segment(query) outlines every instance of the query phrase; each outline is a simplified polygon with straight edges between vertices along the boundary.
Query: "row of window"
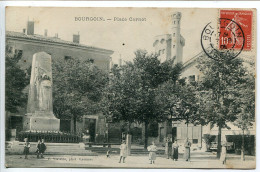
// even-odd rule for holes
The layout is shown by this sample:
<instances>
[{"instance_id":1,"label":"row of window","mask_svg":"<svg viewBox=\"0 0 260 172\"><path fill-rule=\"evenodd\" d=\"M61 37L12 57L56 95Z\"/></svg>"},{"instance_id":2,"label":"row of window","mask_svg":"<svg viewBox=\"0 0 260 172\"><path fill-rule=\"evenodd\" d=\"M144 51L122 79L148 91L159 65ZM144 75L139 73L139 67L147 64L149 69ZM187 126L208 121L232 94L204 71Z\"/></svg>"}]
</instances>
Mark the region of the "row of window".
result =
<instances>
[{"instance_id":1,"label":"row of window","mask_svg":"<svg viewBox=\"0 0 260 172\"><path fill-rule=\"evenodd\" d=\"M163 50L159 50L159 53L158 51L159 56L163 54L165 54L165 49L161 49Z\"/></svg>"},{"instance_id":2,"label":"row of window","mask_svg":"<svg viewBox=\"0 0 260 172\"><path fill-rule=\"evenodd\" d=\"M73 59L72 56L64 56L65 61L66 60ZM88 59L89 62L94 63L94 59L90 58L91 59Z\"/></svg>"},{"instance_id":3,"label":"row of window","mask_svg":"<svg viewBox=\"0 0 260 172\"><path fill-rule=\"evenodd\" d=\"M176 24L176 21L174 21L174 24ZM179 20L178 23L179 25Z\"/></svg>"},{"instance_id":4,"label":"row of window","mask_svg":"<svg viewBox=\"0 0 260 172\"><path fill-rule=\"evenodd\" d=\"M187 78L189 83L197 81L195 79L195 75L191 75L187 77L182 78L186 80ZM198 78L197 77L197 79L198 79Z\"/></svg>"}]
</instances>

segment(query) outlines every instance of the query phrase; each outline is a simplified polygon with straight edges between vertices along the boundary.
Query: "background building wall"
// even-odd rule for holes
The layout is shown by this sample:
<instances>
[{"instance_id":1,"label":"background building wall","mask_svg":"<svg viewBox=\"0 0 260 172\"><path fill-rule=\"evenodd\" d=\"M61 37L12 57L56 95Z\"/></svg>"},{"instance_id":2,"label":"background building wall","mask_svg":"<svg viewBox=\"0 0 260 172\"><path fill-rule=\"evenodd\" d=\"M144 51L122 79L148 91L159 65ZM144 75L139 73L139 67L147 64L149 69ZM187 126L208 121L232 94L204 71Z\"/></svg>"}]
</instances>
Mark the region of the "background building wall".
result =
<instances>
[{"instance_id":1,"label":"background building wall","mask_svg":"<svg viewBox=\"0 0 260 172\"><path fill-rule=\"evenodd\" d=\"M105 55L99 52L89 51L82 49L77 48L79 47L72 47L64 45L55 45L49 44L42 42L37 42L22 40L13 40L7 39L7 45L9 45L13 47L13 49L22 50L23 55L21 61L20 59L19 65L24 69L29 68L32 64L32 58L35 53L44 51L45 52L51 55L53 61L57 60L59 58L64 60L65 56L73 58L78 58L84 60L92 59L94 60L94 64L96 64L99 68L108 72L109 71L110 63L110 57L109 55Z\"/></svg>"}]
</instances>

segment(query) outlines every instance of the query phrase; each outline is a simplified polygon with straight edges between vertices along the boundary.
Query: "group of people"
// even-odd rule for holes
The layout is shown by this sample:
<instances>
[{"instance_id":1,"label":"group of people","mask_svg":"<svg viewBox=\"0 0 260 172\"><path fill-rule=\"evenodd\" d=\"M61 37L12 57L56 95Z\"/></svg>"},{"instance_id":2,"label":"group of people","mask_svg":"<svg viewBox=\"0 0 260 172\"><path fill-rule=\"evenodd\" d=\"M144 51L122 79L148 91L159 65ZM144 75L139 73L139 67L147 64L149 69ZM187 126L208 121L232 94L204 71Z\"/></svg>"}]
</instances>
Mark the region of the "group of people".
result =
<instances>
[{"instance_id":1,"label":"group of people","mask_svg":"<svg viewBox=\"0 0 260 172\"><path fill-rule=\"evenodd\" d=\"M178 159L179 150L178 152L179 145L177 144L177 140L174 141L174 143L170 144L170 140L169 138L166 139L165 152L166 155L168 160L171 156L173 160L175 161L179 160ZM153 140L152 145L148 146L147 151L148 149L149 155L150 164L155 164L157 148L154 141ZM124 164L127 156L128 150L127 146L125 141L123 140L121 145L120 146L120 154L119 163L121 163L122 159ZM185 141L184 145L185 149L184 156L185 161L190 161L190 151L191 143L187 138ZM110 157L109 152L108 150L107 155L107 157Z\"/></svg>"},{"instance_id":2,"label":"group of people","mask_svg":"<svg viewBox=\"0 0 260 172\"><path fill-rule=\"evenodd\" d=\"M166 138L165 151L166 156L167 154L167 160L171 157L174 161L178 161L178 156L179 152L178 150L179 146L176 139L171 145L171 141L170 138ZM44 139L39 139L36 148L37 149L35 153L37 154L37 158L43 158L43 155L47 148L44 142ZM147 148L149 155L150 164L155 164L157 148L154 141L153 140L152 145L151 145ZM128 153L128 148L125 140L123 140L121 145L120 146L120 156L119 163L123 162L124 164ZM185 150L184 155L184 160L186 161L190 161L190 151L191 143L187 137L184 143ZM25 138L24 151L25 159L29 159L28 158L29 151L31 146L28 140L28 138ZM226 144L222 144L222 148L220 161L224 164L226 163ZM106 155L109 159L110 155L110 150L108 150Z\"/></svg>"},{"instance_id":3,"label":"group of people","mask_svg":"<svg viewBox=\"0 0 260 172\"><path fill-rule=\"evenodd\" d=\"M35 152L37 155L38 160L40 158L44 158L43 155L47 148L44 142L44 139L39 139L37 144L36 147L36 152ZM30 151L29 151L31 146L30 141L29 143L28 138L25 138L24 140L25 142L24 147L24 151L25 159L28 159L28 156Z\"/></svg>"},{"instance_id":4,"label":"group of people","mask_svg":"<svg viewBox=\"0 0 260 172\"><path fill-rule=\"evenodd\" d=\"M178 156L179 152L178 150L179 146L176 139L174 142L175 143L171 143L170 137L169 139L167 136L166 140L165 149L165 153L167 156L167 158L168 160L171 156L173 160L176 161L178 160ZM184 155L184 160L186 161L190 161L190 151L191 143L187 137L184 143L185 150Z\"/></svg>"},{"instance_id":5,"label":"group of people","mask_svg":"<svg viewBox=\"0 0 260 172\"><path fill-rule=\"evenodd\" d=\"M177 140L174 141L174 143L170 144L170 139L168 138L166 138L165 151L166 156L167 154L167 159L171 158L170 157L175 161L179 160L178 159L179 150L178 152L179 145L177 144ZM155 163L156 155L157 148L154 141L153 141L151 146L148 147L149 155L150 164L154 164ZM185 141L184 145L185 149L184 158L186 161L190 161L190 152L191 142L189 142L188 137Z\"/></svg>"}]
</instances>

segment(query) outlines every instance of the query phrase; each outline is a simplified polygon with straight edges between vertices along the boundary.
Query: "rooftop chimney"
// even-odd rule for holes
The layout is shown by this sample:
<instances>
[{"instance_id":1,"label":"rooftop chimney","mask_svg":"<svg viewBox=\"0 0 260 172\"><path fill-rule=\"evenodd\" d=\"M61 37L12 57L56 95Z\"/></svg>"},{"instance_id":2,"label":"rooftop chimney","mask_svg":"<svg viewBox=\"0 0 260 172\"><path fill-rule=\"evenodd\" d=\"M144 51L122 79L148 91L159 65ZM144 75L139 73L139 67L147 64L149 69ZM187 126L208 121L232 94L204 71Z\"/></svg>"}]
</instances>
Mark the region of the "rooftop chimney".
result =
<instances>
[{"instance_id":1,"label":"rooftop chimney","mask_svg":"<svg viewBox=\"0 0 260 172\"><path fill-rule=\"evenodd\" d=\"M34 35L34 21L28 21L27 24L27 35Z\"/></svg>"},{"instance_id":2,"label":"rooftop chimney","mask_svg":"<svg viewBox=\"0 0 260 172\"><path fill-rule=\"evenodd\" d=\"M46 28L44 31L44 36L47 37L48 35L47 34L48 30Z\"/></svg>"},{"instance_id":3,"label":"rooftop chimney","mask_svg":"<svg viewBox=\"0 0 260 172\"><path fill-rule=\"evenodd\" d=\"M55 33L55 38L58 38L58 33Z\"/></svg>"},{"instance_id":4,"label":"rooftop chimney","mask_svg":"<svg viewBox=\"0 0 260 172\"><path fill-rule=\"evenodd\" d=\"M80 36L78 32L78 35L73 34L73 42L75 43L79 43L80 41Z\"/></svg>"}]
</instances>

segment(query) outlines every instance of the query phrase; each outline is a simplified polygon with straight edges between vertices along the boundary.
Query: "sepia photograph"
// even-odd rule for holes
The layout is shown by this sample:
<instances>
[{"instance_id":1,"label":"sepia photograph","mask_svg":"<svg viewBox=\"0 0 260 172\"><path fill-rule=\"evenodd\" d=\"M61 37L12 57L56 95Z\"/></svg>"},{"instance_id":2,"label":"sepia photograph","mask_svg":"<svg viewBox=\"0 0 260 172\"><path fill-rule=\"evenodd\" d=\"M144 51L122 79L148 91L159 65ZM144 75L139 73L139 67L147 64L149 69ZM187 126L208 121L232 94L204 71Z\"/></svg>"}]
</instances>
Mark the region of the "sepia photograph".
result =
<instances>
[{"instance_id":1,"label":"sepia photograph","mask_svg":"<svg viewBox=\"0 0 260 172\"><path fill-rule=\"evenodd\" d=\"M168 168L188 169L192 168L223 169L256 169L256 115L255 110L256 86L256 67L257 47L256 32L257 28L256 17L257 10L252 8L144 8L130 7L126 8L96 7L24 7L6 6L5 11L5 131L5 168Z\"/></svg>"}]
</instances>

